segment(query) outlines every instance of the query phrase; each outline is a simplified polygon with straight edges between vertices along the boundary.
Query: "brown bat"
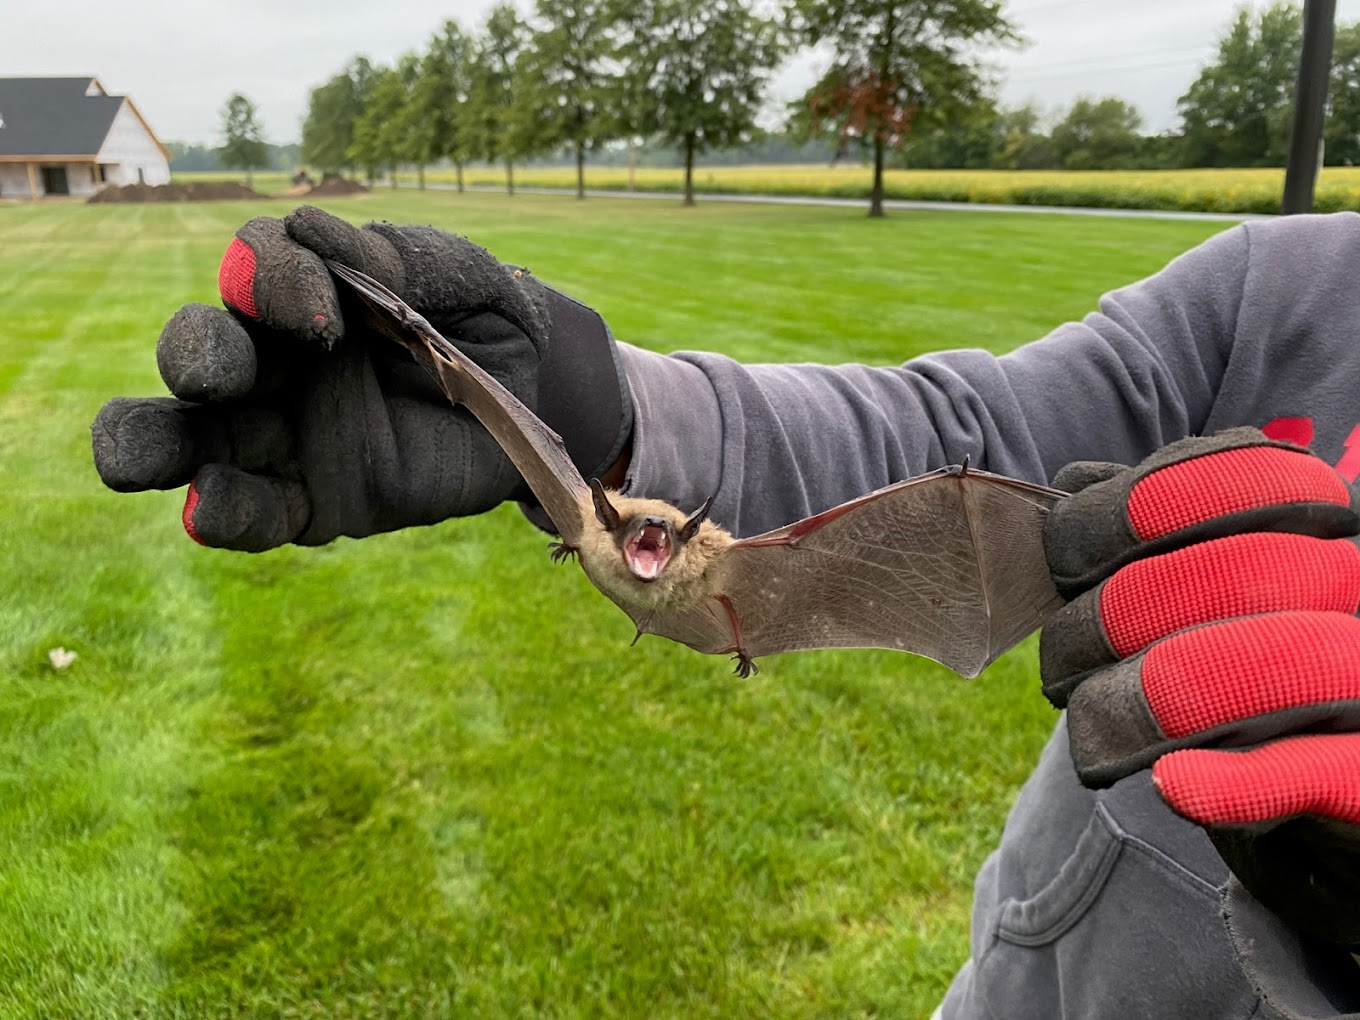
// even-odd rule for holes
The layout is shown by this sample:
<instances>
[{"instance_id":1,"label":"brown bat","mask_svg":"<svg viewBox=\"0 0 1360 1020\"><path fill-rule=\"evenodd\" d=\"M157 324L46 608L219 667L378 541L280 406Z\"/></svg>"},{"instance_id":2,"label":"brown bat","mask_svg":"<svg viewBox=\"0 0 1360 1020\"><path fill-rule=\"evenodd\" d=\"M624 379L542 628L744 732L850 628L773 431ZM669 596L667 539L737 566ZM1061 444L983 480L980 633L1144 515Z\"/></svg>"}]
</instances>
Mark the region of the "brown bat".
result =
<instances>
[{"instance_id":1,"label":"brown bat","mask_svg":"<svg viewBox=\"0 0 1360 1020\"><path fill-rule=\"evenodd\" d=\"M707 518L712 498L689 515L664 501L626 497L582 478L557 434L391 291L362 273L330 261L328 268L374 310L373 324L429 364L447 398L470 409L506 452L552 520L562 540L551 547L554 561L576 556L591 582L631 617L639 634L660 634L704 653L733 654L743 678L756 670L755 657L786 651L838 647L876 647L915 652L971 678L1040 625L1061 603L1047 568L1041 537L1044 518L1063 492L957 465L905 480L772 532L740 540Z\"/></svg>"}]
</instances>

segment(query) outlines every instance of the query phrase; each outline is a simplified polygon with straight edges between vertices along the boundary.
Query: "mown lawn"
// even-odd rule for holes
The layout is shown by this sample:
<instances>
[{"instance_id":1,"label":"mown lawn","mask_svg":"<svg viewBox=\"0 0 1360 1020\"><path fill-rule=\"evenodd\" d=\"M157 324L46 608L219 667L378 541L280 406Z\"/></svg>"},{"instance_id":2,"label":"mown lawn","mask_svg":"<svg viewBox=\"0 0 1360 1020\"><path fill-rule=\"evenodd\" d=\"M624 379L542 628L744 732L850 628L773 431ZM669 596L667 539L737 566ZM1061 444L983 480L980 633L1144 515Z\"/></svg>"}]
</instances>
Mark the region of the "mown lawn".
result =
<instances>
[{"instance_id":1,"label":"mown lawn","mask_svg":"<svg viewBox=\"0 0 1360 1020\"><path fill-rule=\"evenodd\" d=\"M927 1015L965 955L971 880L1055 717L1038 694L1031 644L969 683L921 660L884 653L817 653L771 659L757 678L735 681L729 663L651 639L629 649L629 622L573 572L549 566L543 539L513 511L367 540L253 556L200 549L180 531L180 493L118 495L101 488L91 464L87 423L111 395L159 392L152 346L162 323L182 301L214 299L216 262L235 225L282 202L169 206L12 206L0 208L0 948L0 1015L7 1017L819 1017ZM343 216L427 222L464 231L602 309L620 336L660 348L717 348L744 358L897 361L927 349L968 343L1002 351L1088 309L1099 291L1147 273L1221 226L930 212L872 222L846 211L405 193L329 202ZM64 672L47 664L56 645L80 654Z\"/></svg>"}]
</instances>

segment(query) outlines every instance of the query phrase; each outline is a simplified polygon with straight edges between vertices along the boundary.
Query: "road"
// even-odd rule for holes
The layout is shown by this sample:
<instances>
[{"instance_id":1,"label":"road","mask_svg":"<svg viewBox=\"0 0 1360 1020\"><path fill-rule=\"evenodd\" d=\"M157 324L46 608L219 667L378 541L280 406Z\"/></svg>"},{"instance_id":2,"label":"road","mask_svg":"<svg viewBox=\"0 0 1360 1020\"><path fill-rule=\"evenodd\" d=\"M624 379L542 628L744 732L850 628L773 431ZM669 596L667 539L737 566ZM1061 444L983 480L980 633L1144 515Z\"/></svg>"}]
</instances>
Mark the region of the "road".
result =
<instances>
[{"instance_id":1,"label":"road","mask_svg":"<svg viewBox=\"0 0 1360 1020\"><path fill-rule=\"evenodd\" d=\"M884 209L918 211L985 212L1049 215L1101 216L1136 219L1230 222L1274 218L1264 214L1191 212L1185 211L975 203L940 202L888 199L884 201ZM718 202L865 208L868 200L828 197L760 195L721 193L702 193L697 196L699 202ZM679 193L586 189L587 197L677 201ZM516 187L516 193L555 195L575 195L574 188ZM470 191L503 192L502 186L478 185L467 187ZM454 184L429 182L427 188L441 190L454 190Z\"/></svg>"}]
</instances>

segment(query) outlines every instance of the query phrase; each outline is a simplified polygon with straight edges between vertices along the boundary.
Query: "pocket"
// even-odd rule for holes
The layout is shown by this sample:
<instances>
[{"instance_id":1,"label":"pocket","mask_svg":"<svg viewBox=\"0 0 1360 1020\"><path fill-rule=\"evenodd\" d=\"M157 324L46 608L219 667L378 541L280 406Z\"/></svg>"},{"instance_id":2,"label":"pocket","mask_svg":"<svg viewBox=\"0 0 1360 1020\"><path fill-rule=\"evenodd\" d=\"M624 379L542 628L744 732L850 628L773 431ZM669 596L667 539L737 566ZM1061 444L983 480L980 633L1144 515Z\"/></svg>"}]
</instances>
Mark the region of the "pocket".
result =
<instances>
[{"instance_id":1,"label":"pocket","mask_svg":"<svg viewBox=\"0 0 1360 1020\"><path fill-rule=\"evenodd\" d=\"M1115 865L1123 848L1103 805L1097 805L1068 858L1051 880L1033 895L1023 900L1009 899L1001 903L996 922L996 934L999 939L1019 946L1034 947L1050 944L1060 938L1078 922L1099 896Z\"/></svg>"}]
</instances>

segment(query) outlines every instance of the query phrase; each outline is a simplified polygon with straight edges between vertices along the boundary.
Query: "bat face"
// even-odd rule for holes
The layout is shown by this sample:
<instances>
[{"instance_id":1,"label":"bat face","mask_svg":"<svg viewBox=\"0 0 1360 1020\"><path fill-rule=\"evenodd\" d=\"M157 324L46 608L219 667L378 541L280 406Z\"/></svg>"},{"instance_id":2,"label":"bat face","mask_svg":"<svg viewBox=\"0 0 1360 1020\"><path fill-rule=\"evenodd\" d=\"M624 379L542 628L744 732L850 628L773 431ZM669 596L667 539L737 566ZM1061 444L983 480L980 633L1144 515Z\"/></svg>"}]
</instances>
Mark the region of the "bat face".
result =
<instances>
[{"instance_id":1,"label":"bat face","mask_svg":"<svg viewBox=\"0 0 1360 1020\"><path fill-rule=\"evenodd\" d=\"M716 551L733 540L724 530L706 520L709 503L688 517L678 509L662 501L635 499L607 493L595 482L591 483L600 528L583 541L581 552L583 565L597 584L635 606L652 607L688 597L704 586L704 577Z\"/></svg>"}]
</instances>

